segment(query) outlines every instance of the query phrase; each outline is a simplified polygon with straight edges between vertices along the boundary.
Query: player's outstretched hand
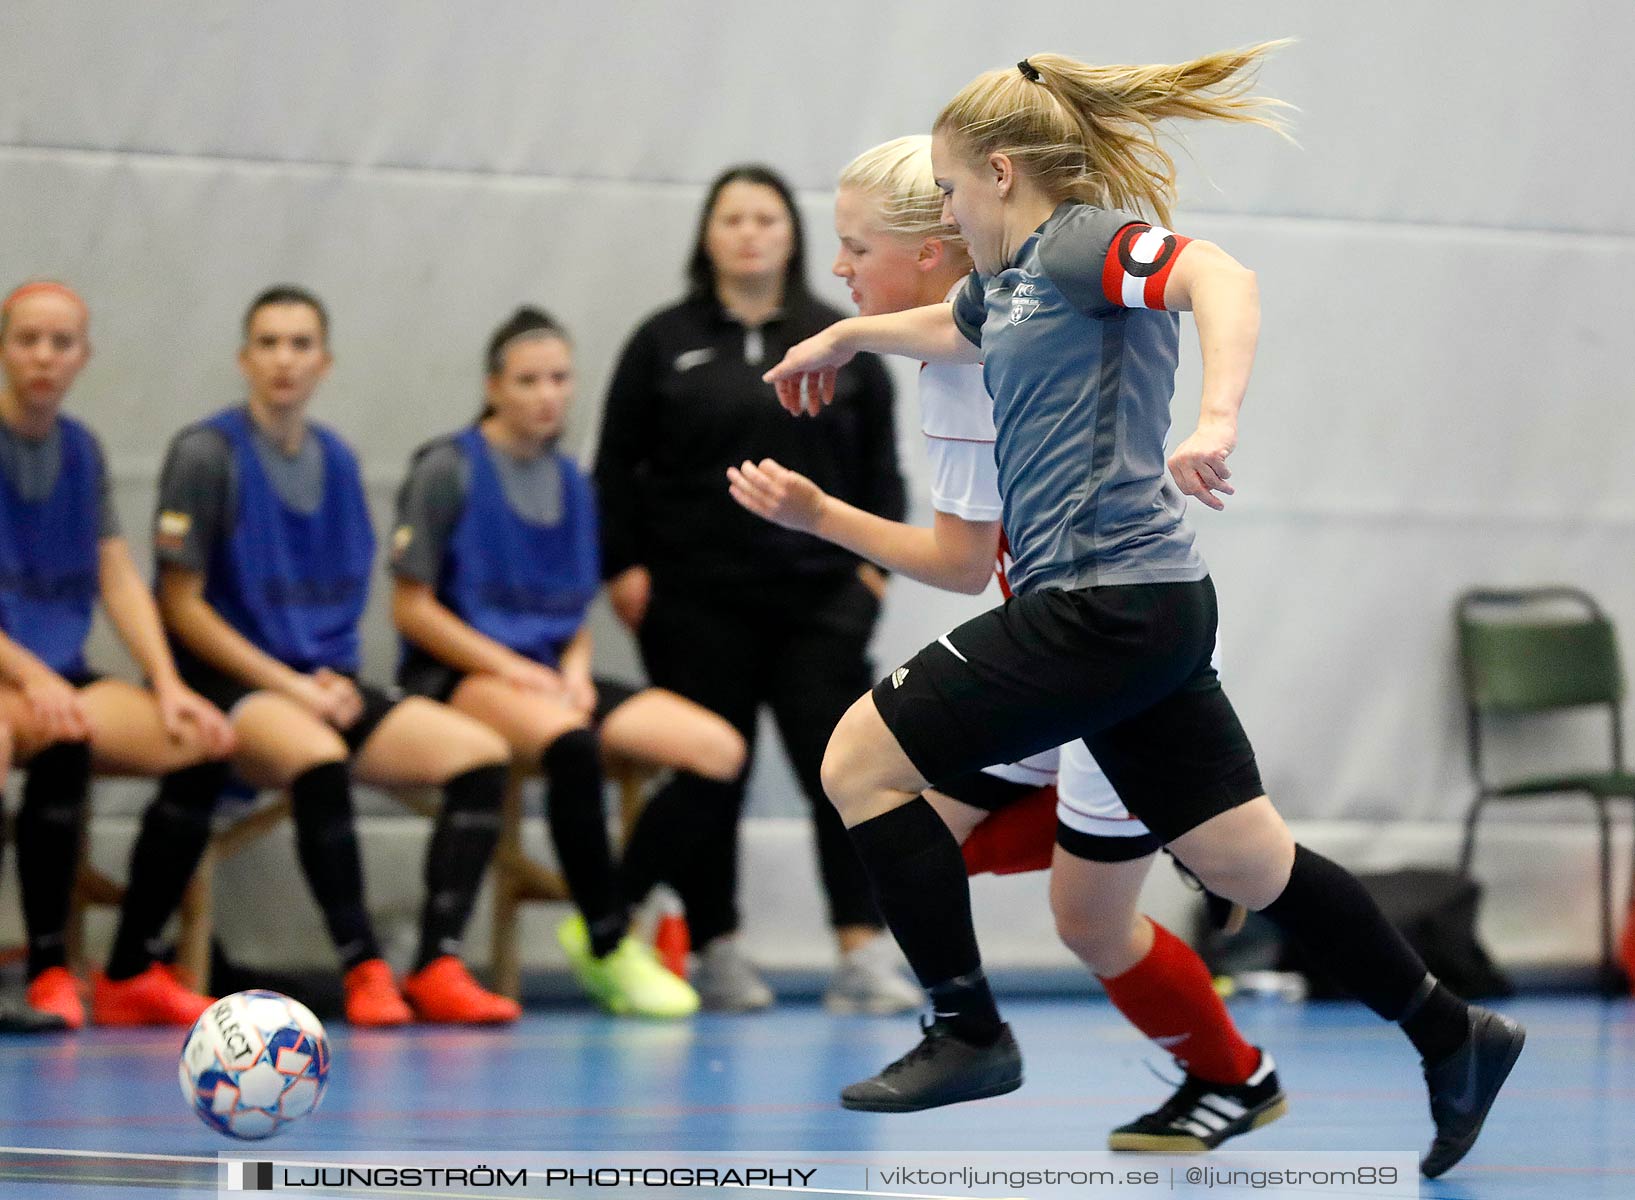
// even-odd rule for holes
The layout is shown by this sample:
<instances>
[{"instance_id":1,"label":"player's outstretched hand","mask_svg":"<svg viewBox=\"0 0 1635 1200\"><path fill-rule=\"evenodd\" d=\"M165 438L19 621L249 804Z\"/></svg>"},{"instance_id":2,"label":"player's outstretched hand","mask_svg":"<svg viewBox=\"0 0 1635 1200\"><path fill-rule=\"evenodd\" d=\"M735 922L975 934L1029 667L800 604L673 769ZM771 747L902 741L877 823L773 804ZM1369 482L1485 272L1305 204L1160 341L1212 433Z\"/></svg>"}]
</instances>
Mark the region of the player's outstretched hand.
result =
<instances>
[{"instance_id":1,"label":"player's outstretched hand","mask_svg":"<svg viewBox=\"0 0 1635 1200\"><path fill-rule=\"evenodd\" d=\"M821 517L827 494L808 478L767 457L758 464L745 460L740 467L727 468L730 494L741 506L764 519L786 528L802 532L813 532Z\"/></svg>"},{"instance_id":2,"label":"player's outstretched hand","mask_svg":"<svg viewBox=\"0 0 1635 1200\"><path fill-rule=\"evenodd\" d=\"M815 414L821 406L833 401L837 370L851 360L857 352L847 348L832 326L791 348L777 365L763 375L763 380L774 385L780 404L792 415Z\"/></svg>"},{"instance_id":3,"label":"player's outstretched hand","mask_svg":"<svg viewBox=\"0 0 1635 1200\"><path fill-rule=\"evenodd\" d=\"M1203 424L1169 456L1168 467L1177 485L1184 494L1196 497L1214 510L1222 510L1225 502L1219 497L1234 494L1234 489L1227 481L1232 477L1225 461L1235 448L1236 440L1235 429L1223 423Z\"/></svg>"}]
</instances>

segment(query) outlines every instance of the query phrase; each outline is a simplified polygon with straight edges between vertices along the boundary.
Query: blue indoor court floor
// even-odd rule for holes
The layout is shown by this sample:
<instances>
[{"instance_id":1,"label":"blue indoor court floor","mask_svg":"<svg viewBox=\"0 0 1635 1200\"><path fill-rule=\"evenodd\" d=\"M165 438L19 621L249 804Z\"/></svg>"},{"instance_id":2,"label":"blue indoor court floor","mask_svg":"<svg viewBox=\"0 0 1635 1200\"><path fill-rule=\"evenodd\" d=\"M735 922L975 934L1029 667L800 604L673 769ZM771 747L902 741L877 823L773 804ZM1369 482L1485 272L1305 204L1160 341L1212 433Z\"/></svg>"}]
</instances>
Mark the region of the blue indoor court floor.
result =
<instances>
[{"instance_id":1,"label":"blue indoor court floor","mask_svg":"<svg viewBox=\"0 0 1635 1200\"><path fill-rule=\"evenodd\" d=\"M265 1147L283 1157L326 1151L857 1151L1054 1151L1100 1149L1106 1129L1156 1104L1169 1090L1147 1067L1170 1068L1104 1001L1013 1001L1005 1007L1027 1057L1027 1084L1010 1096L919 1114L891 1116L845 1113L834 1100L839 1086L872 1071L913 1043L910 1018L833 1018L812 1004L789 1004L755 1017L703 1017L682 1025L641 1024L567 1009L536 1011L512 1029L354 1033L333 1025L334 1067L321 1110ZM177 1033L93 1030L49 1039L0 1038L0 1195L91 1200L95 1197L214 1196L213 1154L255 1147L226 1143L183 1108L176 1077ZM1528 1045L1474 1152L1449 1177L1423 1186L1423 1196L1592 1200L1635 1197L1635 1002L1538 996L1501 1005L1530 1028ZM1431 1129L1414 1060L1405 1040L1356 1005L1235 1002L1233 1012L1250 1039L1273 1048L1292 1108L1285 1119L1231 1145L1262 1150L1422 1150Z\"/></svg>"}]
</instances>

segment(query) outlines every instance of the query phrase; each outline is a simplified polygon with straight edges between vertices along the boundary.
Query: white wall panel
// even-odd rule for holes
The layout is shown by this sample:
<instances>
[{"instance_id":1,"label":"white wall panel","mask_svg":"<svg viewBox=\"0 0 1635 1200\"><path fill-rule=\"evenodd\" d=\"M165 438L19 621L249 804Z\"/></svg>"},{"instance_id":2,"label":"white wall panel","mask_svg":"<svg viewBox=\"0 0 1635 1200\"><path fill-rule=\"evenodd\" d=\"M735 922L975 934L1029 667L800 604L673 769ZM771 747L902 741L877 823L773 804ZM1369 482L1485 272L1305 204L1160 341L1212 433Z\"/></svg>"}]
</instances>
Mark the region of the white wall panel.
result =
<instances>
[{"instance_id":1,"label":"white wall panel","mask_svg":"<svg viewBox=\"0 0 1635 1200\"><path fill-rule=\"evenodd\" d=\"M1447 615L1452 598L1472 581L1574 580L1592 587L1635 630L1635 424L1628 417L1635 166L1623 145L1635 123L1635 96L1622 79L1635 10L1597 3L1485 6L1154 3L1143 7L1050 3L1004 11L986 3L628 3L591 9L565 3L127 4L17 0L0 7L1 285L38 273L70 278L93 303L97 352L73 403L108 439L128 517L140 533L160 452L174 429L236 395L235 327L246 298L276 278L310 283L334 308L337 364L315 410L357 442L381 513L411 447L464 418L476 401L478 352L489 329L521 300L545 303L576 331L583 385L568 444L589 448L611 359L636 319L675 296L702 186L727 161L765 157L801 185L816 277L827 268L829 181L848 156L872 142L920 127L971 73L1048 47L1113 61L1167 59L1284 33L1301 40L1266 67L1265 86L1296 104L1297 149L1255 130L1197 130L1183 159L1182 229L1218 240L1259 271L1266 310L1261 355L1234 465L1241 490L1225 515L1197 518L1222 594L1229 680L1279 796L1295 813L1452 816L1465 800ZM970 602L898 582L876 645L884 666L971 611ZM788 773L764 755L756 779L763 811L797 812ZM1198 373L1190 325L1176 421L1189 429ZM383 671L392 647L375 606L369 659ZM630 667L629 646L599 617L612 664ZM911 451L918 418L906 406L899 420Z\"/></svg>"},{"instance_id":2,"label":"white wall panel","mask_svg":"<svg viewBox=\"0 0 1635 1200\"><path fill-rule=\"evenodd\" d=\"M573 178L701 182L720 162L752 154L778 158L804 187L824 187L837 165L862 145L924 125L969 76L1039 50L1058 50L1098 61L1169 61L1248 41L1292 35L1301 41L1266 69L1267 88L1298 105L1299 155L1253 133L1200 131L1191 202L1206 207L1393 221L1632 232L1618 148L1635 125L1635 101L1617 65L1635 35L1635 9L1591 0L1551 5L1462 6L1390 0L1360 7L1271 0L1228 6L1161 0L1141 7L1056 3L1002 9L973 0L930 5L846 0L820 6L723 0L677 5L644 0L588 8L562 0L285 2L281 4L14 0L0 11L0 69L11 102L0 108L0 142L239 159L384 165Z\"/></svg>"}]
</instances>

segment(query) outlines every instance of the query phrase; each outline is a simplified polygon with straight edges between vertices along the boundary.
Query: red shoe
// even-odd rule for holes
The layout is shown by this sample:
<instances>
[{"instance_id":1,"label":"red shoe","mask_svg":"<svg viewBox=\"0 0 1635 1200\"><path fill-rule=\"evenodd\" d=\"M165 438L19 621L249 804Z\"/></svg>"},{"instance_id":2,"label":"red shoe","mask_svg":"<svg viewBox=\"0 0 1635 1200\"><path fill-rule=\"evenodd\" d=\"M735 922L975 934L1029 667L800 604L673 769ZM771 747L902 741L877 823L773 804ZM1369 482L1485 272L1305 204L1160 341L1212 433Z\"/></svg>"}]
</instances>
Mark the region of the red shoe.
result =
<instances>
[{"instance_id":1,"label":"red shoe","mask_svg":"<svg viewBox=\"0 0 1635 1200\"><path fill-rule=\"evenodd\" d=\"M158 964L161 968L186 990L192 992L197 992L201 981L194 972L183 967L178 962Z\"/></svg>"},{"instance_id":2,"label":"red shoe","mask_svg":"<svg viewBox=\"0 0 1635 1200\"><path fill-rule=\"evenodd\" d=\"M84 1026L86 1018L85 1008L80 996L78 980L64 967L56 966L47 969L28 984L25 1000L32 1009L60 1016L70 1029L78 1029Z\"/></svg>"},{"instance_id":3,"label":"red shoe","mask_svg":"<svg viewBox=\"0 0 1635 1200\"><path fill-rule=\"evenodd\" d=\"M1619 943L1619 958L1624 977L1631 994L1635 996L1635 896L1632 896Z\"/></svg>"},{"instance_id":4,"label":"red shoe","mask_svg":"<svg viewBox=\"0 0 1635 1200\"><path fill-rule=\"evenodd\" d=\"M450 954L435 959L425 967L406 978L402 989L420 1018L426 1022L464 1024L502 1024L516 1021L521 1013L520 1005L510 999L487 990L477 983L461 960Z\"/></svg>"},{"instance_id":5,"label":"red shoe","mask_svg":"<svg viewBox=\"0 0 1635 1200\"><path fill-rule=\"evenodd\" d=\"M383 959L375 958L360 963L347 972L344 978L344 1005L346 1018L351 1025L369 1027L393 1027L410 1023L414 1016L395 983L389 966Z\"/></svg>"},{"instance_id":6,"label":"red shoe","mask_svg":"<svg viewBox=\"0 0 1635 1200\"><path fill-rule=\"evenodd\" d=\"M95 1024L107 1026L192 1026L215 1002L214 998L194 992L182 985L171 971L155 962L137 976L121 981L112 981L100 972L95 975L92 1002L92 1019Z\"/></svg>"},{"instance_id":7,"label":"red shoe","mask_svg":"<svg viewBox=\"0 0 1635 1200\"><path fill-rule=\"evenodd\" d=\"M654 933L654 951L662 965L679 978L686 979L688 975L688 960L691 952L690 931L683 913L667 911L659 917Z\"/></svg>"}]
</instances>

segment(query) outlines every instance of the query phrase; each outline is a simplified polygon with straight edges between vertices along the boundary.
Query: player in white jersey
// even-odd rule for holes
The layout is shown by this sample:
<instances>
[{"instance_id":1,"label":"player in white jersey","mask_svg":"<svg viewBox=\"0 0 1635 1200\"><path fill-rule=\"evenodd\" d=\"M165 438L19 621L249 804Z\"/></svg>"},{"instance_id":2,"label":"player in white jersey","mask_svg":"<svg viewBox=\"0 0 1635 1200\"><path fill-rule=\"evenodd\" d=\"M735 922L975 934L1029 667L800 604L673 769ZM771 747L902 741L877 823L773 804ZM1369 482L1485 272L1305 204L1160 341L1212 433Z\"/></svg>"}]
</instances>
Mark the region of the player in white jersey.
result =
<instances>
[{"instance_id":1,"label":"player in white jersey","mask_svg":"<svg viewBox=\"0 0 1635 1200\"><path fill-rule=\"evenodd\" d=\"M1189 1076L1169 1104L1111 1132L1112 1149L1200 1150L1280 1117L1287 1107L1269 1058L1241 1038L1213 989L1208 971L1189 946L1138 911L1139 892L1160 842L1125 806L1080 740L1062 748L948 781L926 796L964 848L968 870L1008 872L1048 867L1058 840L1077 855L1072 904L1053 877L1053 905L1062 939L1103 981L1111 999L1137 1027L1181 1061ZM803 476L769 459L729 470L732 494L745 508L783 526L815 534L922 582L975 595L985 590L998 556L1000 584L1007 592L992 405L978 365L939 364L922 366L919 390L935 517L930 530L885 520L829 496ZM929 137L907 137L860 155L841 175L835 223L841 244L834 268L864 314L891 312L946 299L961 285L972 264L961 240L940 220L941 198L930 169ZM846 1094L846 1106L888 1111L925 1107ZM1197 1111L1211 1100L1233 1117L1198 1122Z\"/></svg>"}]
</instances>

